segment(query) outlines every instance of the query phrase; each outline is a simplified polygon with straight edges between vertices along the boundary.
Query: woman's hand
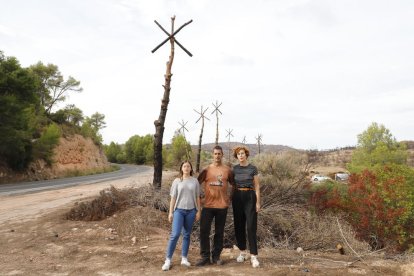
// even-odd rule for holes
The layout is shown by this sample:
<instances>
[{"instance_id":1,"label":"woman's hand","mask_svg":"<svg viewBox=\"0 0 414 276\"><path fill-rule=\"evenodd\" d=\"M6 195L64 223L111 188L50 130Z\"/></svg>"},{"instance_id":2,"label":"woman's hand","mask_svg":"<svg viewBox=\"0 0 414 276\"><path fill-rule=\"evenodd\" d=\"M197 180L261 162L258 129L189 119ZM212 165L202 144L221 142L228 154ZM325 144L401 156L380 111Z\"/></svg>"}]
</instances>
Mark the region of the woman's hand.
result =
<instances>
[{"instance_id":1,"label":"woman's hand","mask_svg":"<svg viewBox=\"0 0 414 276\"><path fill-rule=\"evenodd\" d=\"M173 215L174 214L170 213L168 215L168 220L171 224L173 220Z\"/></svg>"},{"instance_id":2,"label":"woman's hand","mask_svg":"<svg viewBox=\"0 0 414 276\"><path fill-rule=\"evenodd\" d=\"M196 219L195 217L196 221L199 221L201 217L201 210L198 210L196 214Z\"/></svg>"},{"instance_id":3,"label":"woman's hand","mask_svg":"<svg viewBox=\"0 0 414 276\"><path fill-rule=\"evenodd\" d=\"M256 212L259 212L261 210L261 206L260 203L256 203Z\"/></svg>"}]
</instances>

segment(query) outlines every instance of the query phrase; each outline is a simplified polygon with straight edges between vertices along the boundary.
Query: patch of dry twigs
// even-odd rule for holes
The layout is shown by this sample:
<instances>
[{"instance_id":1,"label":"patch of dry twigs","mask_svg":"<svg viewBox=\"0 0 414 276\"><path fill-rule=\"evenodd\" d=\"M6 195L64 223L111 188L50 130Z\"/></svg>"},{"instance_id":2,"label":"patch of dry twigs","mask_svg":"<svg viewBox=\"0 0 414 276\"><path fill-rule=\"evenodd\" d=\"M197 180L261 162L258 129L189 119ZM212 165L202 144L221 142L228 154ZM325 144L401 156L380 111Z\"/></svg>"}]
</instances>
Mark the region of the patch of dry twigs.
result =
<instances>
[{"instance_id":1,"label":"patch of dry twigs","mask_svg":"<svg viewBox=\"0 0 414 276\"><path fill-rule=\"evenodd\" d=\"M310 183L307 177L309 164L306 154L295 152L282 152L278 154L260 154L252 161L259 168L261 185L261 200L262 208L258 216L258 226L257 230L259 247L294 249L300 247L305 250L336 250L337 244L341 244L346 252L369 252L369 245L357 240L351 227L343 220L332 215L325 215L319 216L308 210L306 203L307 188ZM100 196L92 201L80 203L70 210L66 217L72 220L98 220L103 219L119 211L123 211L131 207L146 207L143 209L135 208L131 211L125 212L125 219L117 228L118 232L127 235L138 235L141 224L169 229L166 213L169 207L169 190L172 179L166 179L163 184L161 189L154 189L149 185L138 188L121 190L112 187L108 190L101 191ZM230 206L228 213L225 229L225 247L231 247L236 244L235 240L232 210ZM199 238L199 223L195 223L192 235L192 241L197 245ZM213 240L214 230L214 221L211 236Z\"/></svg>"}]
</instances>

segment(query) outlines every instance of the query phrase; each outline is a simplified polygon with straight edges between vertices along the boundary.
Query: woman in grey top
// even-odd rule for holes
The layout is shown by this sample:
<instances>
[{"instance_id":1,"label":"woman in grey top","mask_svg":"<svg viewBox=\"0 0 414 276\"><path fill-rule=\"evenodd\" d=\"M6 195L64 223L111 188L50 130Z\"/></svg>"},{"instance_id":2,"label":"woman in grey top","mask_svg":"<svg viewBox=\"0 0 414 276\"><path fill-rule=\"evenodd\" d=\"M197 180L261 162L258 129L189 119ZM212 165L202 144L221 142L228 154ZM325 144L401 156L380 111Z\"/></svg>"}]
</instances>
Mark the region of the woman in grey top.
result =
<instances>
[{"instance_id":1,"label":"woman in grey top","mask_svg":"<svg viewBox=\"0 0 414 276\"><path fill-rule=\"evenodd\" d=\"M257 237L256 233L257 229L257 214L260 209L260 188L258 176L258 172L256 167L248 163L249 149L244 146L239 146L234 149L234 157L238 159L239 163L233 167L234 181L235 183L232 201L234 220L235 234L238 248L241 250L240 254L237 258L237 262L244 262L247 257L246 250L246 227L247 229L247 238L249 242L249 246L251 257L251 261L252 267L256 268L260 266L257 257L258 252L257 247Z\"/></svg>"},{"instance_id":2,"label":"woman in grey top","mask_svg":"<svg viewBox=\"0 0 414 276\"><path fill-rule=\"evenodd\" d=\"M189 267L191 265L187 258L190 242L190 237L193 224L195 220L199 220L201 215L200 202L200 189L198 180L192 176L193 174L192 164L188 161L184 161L180 167L180 177L175 179L172 184L170 192L171 197L168 218L169 222L172 223L172 229L167 248L165 264L162 266L162 270L166 271L171 268L171 260L176 247L177 242L181 234L183 235L181 265Z\"/></svg>"}]
</instances>

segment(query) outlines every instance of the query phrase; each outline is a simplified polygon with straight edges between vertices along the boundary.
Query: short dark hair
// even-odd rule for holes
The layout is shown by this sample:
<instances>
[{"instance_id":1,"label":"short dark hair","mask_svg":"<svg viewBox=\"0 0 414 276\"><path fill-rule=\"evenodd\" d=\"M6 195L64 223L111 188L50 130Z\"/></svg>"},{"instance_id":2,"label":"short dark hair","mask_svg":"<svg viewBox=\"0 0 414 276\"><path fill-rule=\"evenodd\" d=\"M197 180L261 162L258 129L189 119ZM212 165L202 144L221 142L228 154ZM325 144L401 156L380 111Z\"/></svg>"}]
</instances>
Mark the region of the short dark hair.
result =
<instances>
[{"instance_id":1,"label":"short dark hair","mask_svg":"<svg viewBox=\"0 0 414 276\"><path fill-rule=\"evenodd\" d=\"M220 150L223 154L223 150L221 146L217 145L213 148L213 152L215 150Z\"/></svg>"}]
</instances>

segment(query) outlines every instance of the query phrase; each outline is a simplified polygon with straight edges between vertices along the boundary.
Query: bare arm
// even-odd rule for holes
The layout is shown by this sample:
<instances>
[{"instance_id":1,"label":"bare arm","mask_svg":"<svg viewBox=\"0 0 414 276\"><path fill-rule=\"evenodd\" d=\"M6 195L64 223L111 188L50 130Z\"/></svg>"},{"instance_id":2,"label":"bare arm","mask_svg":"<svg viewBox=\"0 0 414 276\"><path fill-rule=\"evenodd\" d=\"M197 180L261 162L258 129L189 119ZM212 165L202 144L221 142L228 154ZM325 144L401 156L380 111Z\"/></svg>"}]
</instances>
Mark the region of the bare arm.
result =
<instances>
[{"instance_id":1,"label":"bare arm","mask_svg":"<svg viewBox=\"0 0 414 276\"><path fill-rule=\"evenodd\" d=\"M254 180L255 191L257 200L256 205L256 212L259 212L261 208L260 199L260 186L259 179L258 175L255 175L253 180Z\"/></svg>"},{"instance_id":2,"label":"bare arm","mask_svg":"<svg viewBox=\"0 0 414 276\"><path fill-rule=\"evenodd\" d=\"M168 220L171 224L172 223L173 217L174 207L176 202L176 198L175 197L171 197L169 209Z\"/></svg>"},{"instance_id":3,"label":"bare arm","mask_svg":"<svg viewBox=\"0 0 414 276\"><path fill-rule=\"evenodd\" d=\"M230 197L230 201L232 201L233 195L236 188L235 180L233 171L231 170L229 177L229 183L231 186Z\"/></svg>"},{"instance_id":4,"label":"bare arm","mask_svg":"<svg viewBox=\"0 0 414 276\"><path fill-rule=\"evenodd\" d=\"M196 217L196 221L199 221L201 217L201 202L200 197L197 197L197 210Z\"/></svg>"}]
</instances>

